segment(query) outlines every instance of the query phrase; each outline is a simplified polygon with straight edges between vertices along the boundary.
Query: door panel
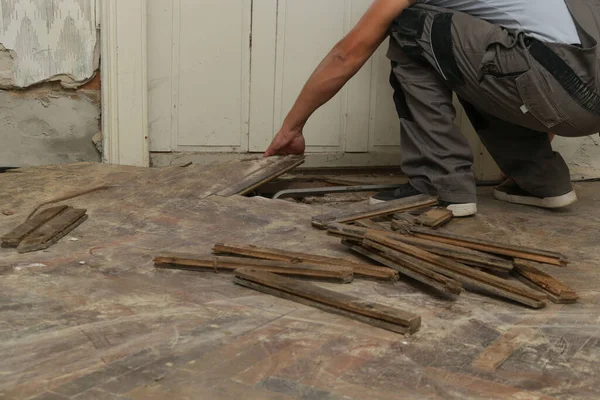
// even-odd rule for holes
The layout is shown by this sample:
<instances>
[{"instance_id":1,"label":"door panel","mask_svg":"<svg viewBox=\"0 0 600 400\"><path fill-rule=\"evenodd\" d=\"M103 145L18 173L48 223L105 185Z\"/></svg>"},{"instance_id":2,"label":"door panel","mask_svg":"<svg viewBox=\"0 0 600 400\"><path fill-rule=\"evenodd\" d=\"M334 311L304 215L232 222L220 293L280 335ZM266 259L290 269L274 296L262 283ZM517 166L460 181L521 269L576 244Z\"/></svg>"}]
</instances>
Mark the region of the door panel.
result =
<instances>
[{"instance_id":1,"label":"door panel","mask_svg":"<svg viewBox=\"0 0 600 400\"><path fill-rule=\"evenodd\" d=\"M171 132L171 117L173 112L172 101L172 57L173 35L173 2L161 0L148 0L148 97L150 151L164 152L173 150Z\"/></svg>"},{"instance_id":2,"label":"door panel","mask_svg":"<svg viewBox=\"0 0 600 400\"><path fill-rule=\"evenodd\" d=\"M250 30L250 1L226 2L219 0L180 0L179 17L179 67L176 79L178 88L177 104L178 112L178 146L236 147L242 150L247 148L247 118L249 106Z\"/></svg>"},{"instance_id":3,"label":"door panel","mask_svg":"<svg viewBox=\"0 0 600 400\"><path fill-rule=\"evenodd\" d=\"M226 1L214 0L176 0L166 7L164 0L149 0L149 50L150 132L153 151L164 151L168 144L169 150L190 151L244 152L248 150L248 128L250 73L250 42L251 0Z\"/></svg>"}]
</instances>

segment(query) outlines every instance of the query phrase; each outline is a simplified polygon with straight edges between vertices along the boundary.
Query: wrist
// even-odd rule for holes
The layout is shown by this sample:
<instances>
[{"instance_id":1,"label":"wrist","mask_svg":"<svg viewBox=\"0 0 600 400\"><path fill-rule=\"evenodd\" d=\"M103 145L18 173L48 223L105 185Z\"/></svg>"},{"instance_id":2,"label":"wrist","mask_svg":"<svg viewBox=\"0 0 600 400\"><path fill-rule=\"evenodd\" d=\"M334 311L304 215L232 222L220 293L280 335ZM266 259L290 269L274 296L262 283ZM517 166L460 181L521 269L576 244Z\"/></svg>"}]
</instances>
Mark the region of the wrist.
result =
<instances>
[{"instance_id":1,"label":"wrist","mask_svg":"<svg viewBox=\"0 0 600 400\"><path fill-rule=\"evenodd\" d=\"M286 119L283 123L283 127L282 129L297 135L302 136L304 125L305 127L305 122L299 123L294 123L287 120Z\"/></svg>"}]
</instances>

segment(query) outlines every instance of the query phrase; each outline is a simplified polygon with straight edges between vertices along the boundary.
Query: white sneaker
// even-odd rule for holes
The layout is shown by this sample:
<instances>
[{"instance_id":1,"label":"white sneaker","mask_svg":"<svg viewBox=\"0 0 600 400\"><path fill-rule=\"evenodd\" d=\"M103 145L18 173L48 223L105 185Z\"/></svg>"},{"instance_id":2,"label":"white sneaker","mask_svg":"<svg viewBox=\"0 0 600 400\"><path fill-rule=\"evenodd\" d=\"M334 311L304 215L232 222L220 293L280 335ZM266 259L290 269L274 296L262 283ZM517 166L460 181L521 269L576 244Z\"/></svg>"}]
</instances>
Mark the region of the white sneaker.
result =
<instances>
[{"instance_id":1,"label":"white sneaker","mask_svg":"<svg viewBox=\"0 0 600 400\"><path fill-rule=\"evenodd\" d=\"M515 183L511 180L508 180L494 190L494 197L498 200L516 204L535 206L550 209L554 209L566 207L574 203L578 200L577 196L574 190L571 191L562 195L543 198L534 196L522 189Z\"/></svg>"}]
</instances>

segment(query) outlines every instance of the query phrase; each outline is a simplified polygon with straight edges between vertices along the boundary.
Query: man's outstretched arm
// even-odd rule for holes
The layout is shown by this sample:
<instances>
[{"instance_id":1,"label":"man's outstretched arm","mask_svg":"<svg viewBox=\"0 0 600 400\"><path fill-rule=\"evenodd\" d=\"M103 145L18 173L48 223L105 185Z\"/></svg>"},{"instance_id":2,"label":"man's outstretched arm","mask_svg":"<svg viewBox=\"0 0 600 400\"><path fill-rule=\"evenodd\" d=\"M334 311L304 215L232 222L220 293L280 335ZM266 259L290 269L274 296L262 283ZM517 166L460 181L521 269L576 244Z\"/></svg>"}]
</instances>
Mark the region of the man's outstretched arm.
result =
<instances>
[{"instance_id":1,"label":"man's outstretched arm","mask_svg":"<svg viewBox=\"0 0 600 400\"><path fill-rule=\"evenodd\" d=\"M416 0L375 0L373 4L354 28L336 45L321 63L309 79L300 94L296 102L286 118L281 129L264 155L269 156L280 154L304 154L305 145L302 133L303 128L310 116L320 107L336 95L343 87L362 67L386 38L389 27L403 10L414 4Z\"/></svg>"}]
</instances>

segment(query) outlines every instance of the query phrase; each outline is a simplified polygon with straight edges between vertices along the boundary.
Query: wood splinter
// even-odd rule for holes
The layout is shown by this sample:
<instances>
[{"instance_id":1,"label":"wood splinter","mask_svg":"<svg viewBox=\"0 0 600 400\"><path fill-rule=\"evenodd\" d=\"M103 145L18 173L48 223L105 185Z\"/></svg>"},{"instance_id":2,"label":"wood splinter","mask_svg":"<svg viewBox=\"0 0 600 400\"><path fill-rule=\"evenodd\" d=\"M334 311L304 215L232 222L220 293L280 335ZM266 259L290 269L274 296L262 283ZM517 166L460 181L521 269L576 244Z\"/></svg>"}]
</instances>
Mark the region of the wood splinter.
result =
<instances>
[{"instance_id":1,"label":"wood splinter","mask_svg":"<svg viewBox=\"0 0 600 400\"><path fill-rule=\"evenodd\" d=\"M524 283L533 288L541 291L546 294L551 301L558 304L571 304L577 302L578 298L577 292L550 275L538 269L536 263L520 259L515 259L514 264L513 275Z\"/></svg>"},{"instance_id":2,"label":"wood splinter","mask_svg":"<svg viewBox=\"0 0 600 400\"><path fill-rule=\"evenodd\" d=\"M383 305L370 302L344 294L321 288L312 284L248 268L235 270L235 283L261 292L306 305L363 322L387 330L403 334L412 334L419 330L421 323L421 317L412 313Z\"/></svg>"}]
</instances>

